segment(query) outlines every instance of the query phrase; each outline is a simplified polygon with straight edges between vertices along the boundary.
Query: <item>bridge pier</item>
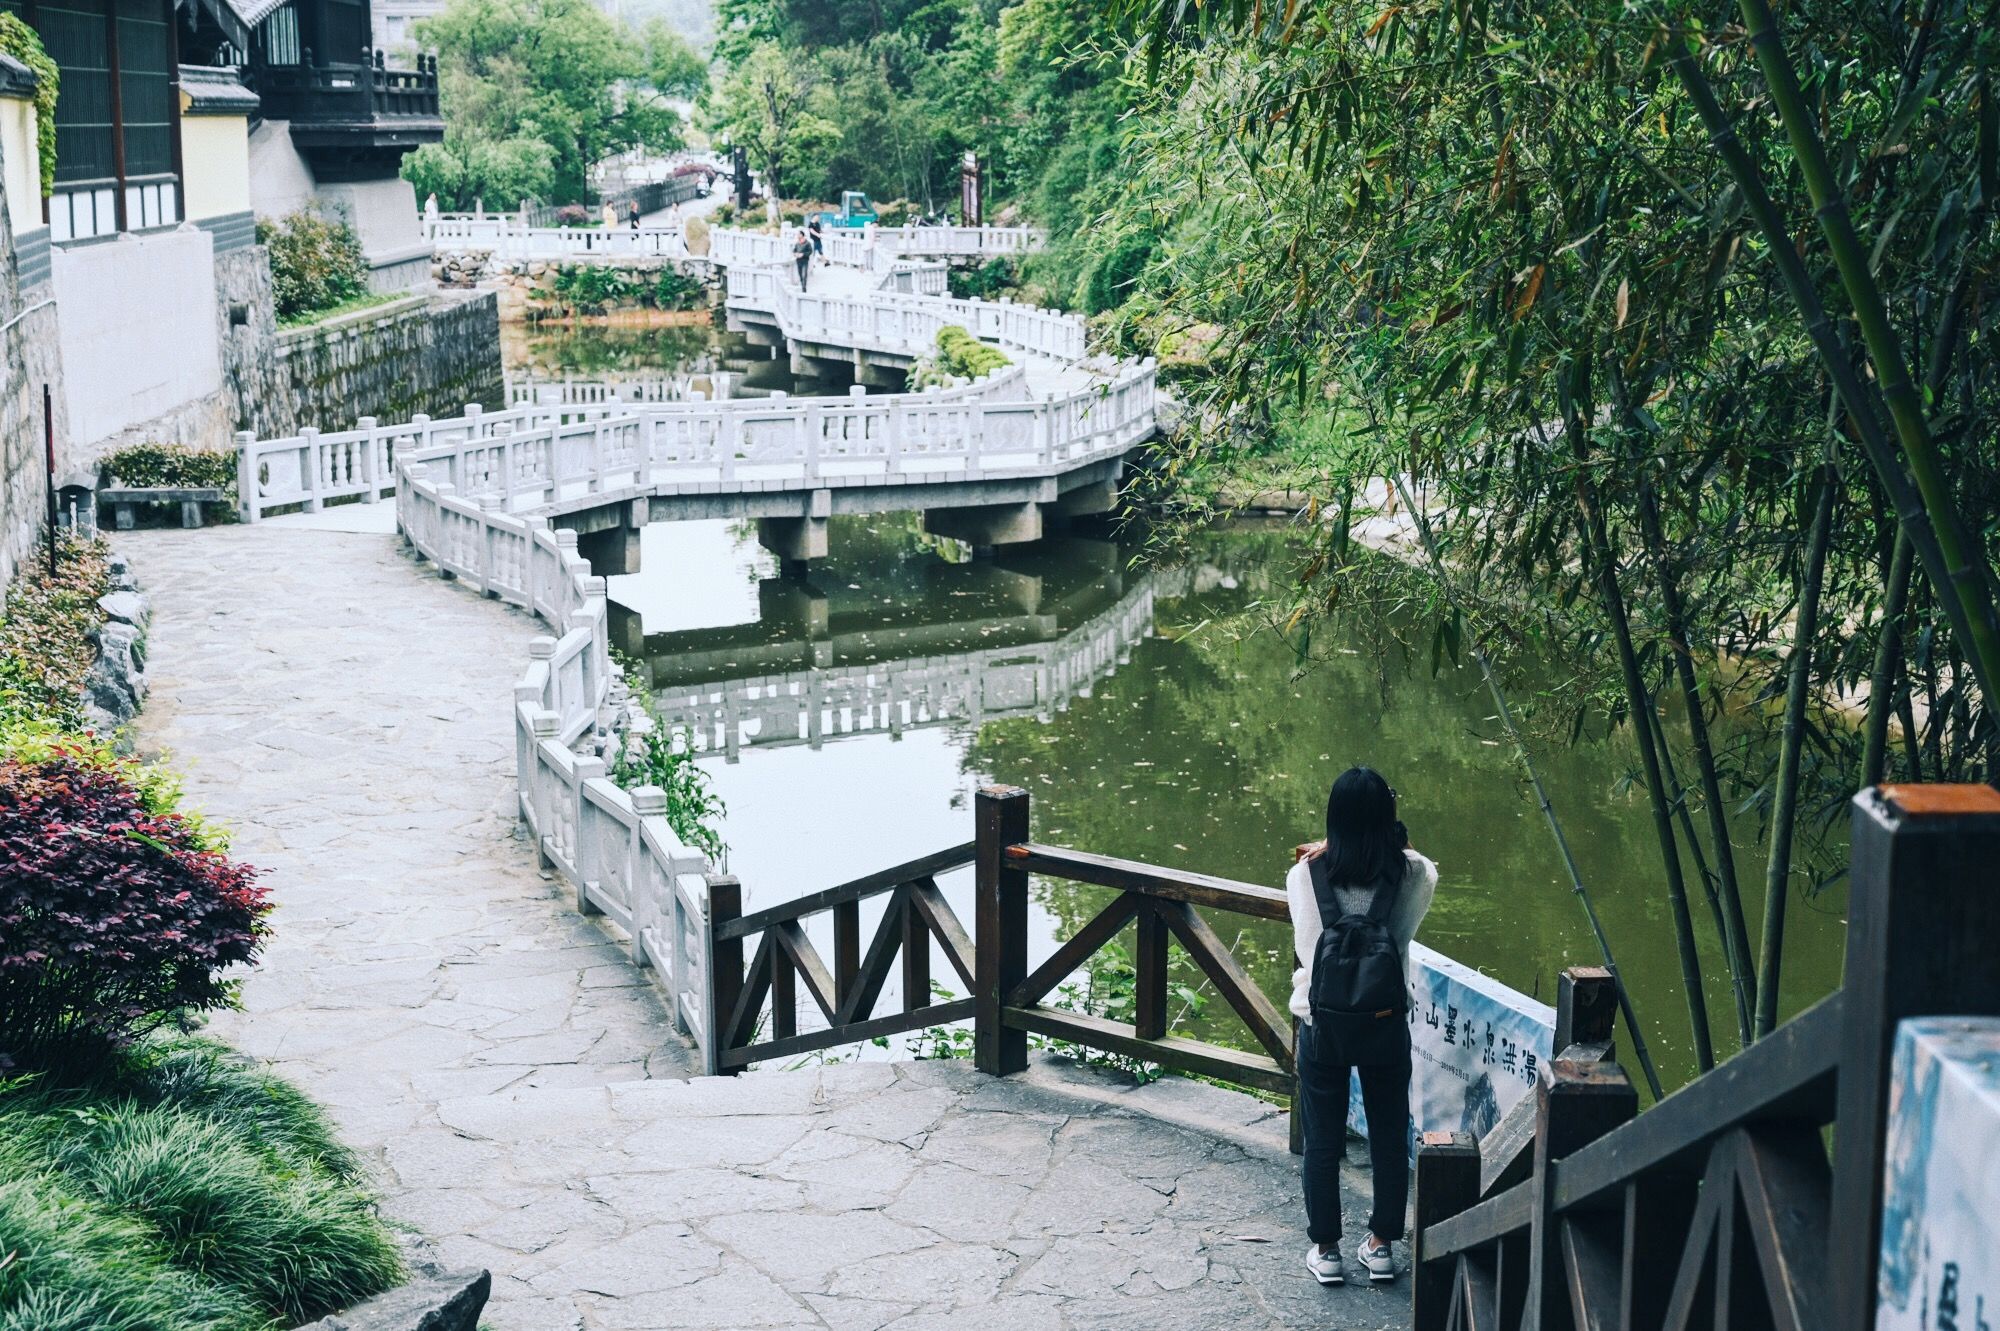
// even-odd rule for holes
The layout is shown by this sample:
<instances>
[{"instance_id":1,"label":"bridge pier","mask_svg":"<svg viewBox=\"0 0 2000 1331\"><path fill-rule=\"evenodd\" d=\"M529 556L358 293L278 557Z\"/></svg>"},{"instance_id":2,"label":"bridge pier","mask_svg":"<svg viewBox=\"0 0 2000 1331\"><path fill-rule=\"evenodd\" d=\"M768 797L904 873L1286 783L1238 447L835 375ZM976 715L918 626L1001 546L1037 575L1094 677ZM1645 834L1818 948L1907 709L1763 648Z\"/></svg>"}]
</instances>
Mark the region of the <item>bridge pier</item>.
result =
<instances>
[{"instance_id":1,"label":"bridge pier","mask_svg":"<svg viewBox=\"0 0 2000 1331\"><path fill-rule=\"evenodd\" d=\"M1035 501L925 510L923 520L927 532L964 541L974 547L975 554L991 551L993 547L1037 541L1043 536L1042 506Z\"/></svg>"},{"instance_id":2,"label":"bridge pier","mask_svg":"<svg viewBox=\"0 0 2000 1331\"><path fill-rule=\"evenodd\" d=\"M787 572L798 572L788 565L827 557L828 550L828 519L823 516L761 518L757 520L758 542L787 565Z\"/></svg>"},{"instance_id":3,"label":"bridge pier","mask_svg":"<svg viewBox=\"0 0 2000 1331\"><path fill-rule=\"evenodd\" d=\"M577 550L589 563L593 575L603 577L637 573L641 570L640 528L626 523L603 530L578 534Z\"/></svg>"}]
</instances>

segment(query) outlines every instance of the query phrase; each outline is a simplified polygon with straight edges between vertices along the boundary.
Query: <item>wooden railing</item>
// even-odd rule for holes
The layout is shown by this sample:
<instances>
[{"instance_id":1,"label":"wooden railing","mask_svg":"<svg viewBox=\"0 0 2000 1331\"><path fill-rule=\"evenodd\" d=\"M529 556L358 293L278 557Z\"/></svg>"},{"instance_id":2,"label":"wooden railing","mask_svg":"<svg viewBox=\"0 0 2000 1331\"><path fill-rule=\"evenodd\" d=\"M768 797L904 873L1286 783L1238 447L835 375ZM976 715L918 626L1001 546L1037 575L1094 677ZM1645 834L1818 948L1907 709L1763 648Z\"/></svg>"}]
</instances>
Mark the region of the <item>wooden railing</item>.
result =
<instances>
[{"instance_id":1,"label":"wooden railing","mask_svg":"<svg viewBox=\"0 0 2000 1331\"><path fill-rule=\"evenodd\" d=\"M1425 1134L1418 1147L1413 1292L1416 1331L1596 1331L1675 1331L1697 1327L1773 1328L1777 1331L1863 1331L1874 1326L1892 1040L1900 1020L1918 1015L2000 1015L2000 969L1991 960L2000 941L2000 793L1981 787L1884 787L1855 798L1845 983L1842 989L1640 1116L1631 1080L1609 1056L1609 1003L1596 1029L1558 1033L1558 1053L1532 1102L1532 1132L1516 1134L1506 1122L1482 1143L1460 1134ZM1580 978L1565 983L1566 1008Z\"/></svg>"},{"instance_id":2,"label":"wooden railing","mask_svg":"<svg viewBox=\"0 0 2000 1331\"><path fill-rule=\"evenodd\" d=\"M933 1001L931 989L932 940L941 945L947 963L966 987L974 983L974 944L937 885L936 876L973 862L974 845L966 844L745 916L732 879L711 885L709 927L715 980L713 1009L718 1016L716 1061L722 1071L736 1071L756 1062L912 1031L973 1016L972 998ZM803 920L829 912L832 917L834 961L830 969L806 935ZM797 1027L797 987L802 984L828 1024L824 1029L801 1034ZM861 903L879 897L889 898L864 954L860 940ZM880 1017L873 1014L892 972L900 964L901 1010ZM760 939L746 971L743 960L746 938Z\"/></svg>"},{"instance_id":3,"label":"wooden railing","mask_svg":"<svg viewBox=\"0 0 2000 1331\"><path fill-rule=\"evenodd\" d=\"M1030 834L1027 791L993 786L977 794L974 842L745 916L733 887L711 895L708 954L713 958L716 1061L723 1070L972 1018L976 1066L995 1075L1024 1069L1031 1033L1286 1095L1294 1087L1291 1018L1259 990L1197 907L1267 920L1289 919L1285 896L1275 889L1033 843ZM1251 1052L1169 1033L1169 943L1176 938L1236 1013L1262 1052ZM1135 1018L1129 1023L1048 1006L1047 995L1129 926L1137 928ZM1029 968L1028 882L1031 873L1115 889L1118 895L1032 972ZM974 928L968 932L937 886L936 876L970 864L976 867ZM831 912L835 961L830 968L806 935L807 919ZM934 940L964 994L935 1001L931 985ZM860 905L884 895L890 898L864 953L860 939ZM797 989L801 984L827 1024L803 1033L796 1025ZM900 1011L875 1014L892 971L900 965ZM745 941L759 939L746 970Z\"/></svg>"}]
</instances>

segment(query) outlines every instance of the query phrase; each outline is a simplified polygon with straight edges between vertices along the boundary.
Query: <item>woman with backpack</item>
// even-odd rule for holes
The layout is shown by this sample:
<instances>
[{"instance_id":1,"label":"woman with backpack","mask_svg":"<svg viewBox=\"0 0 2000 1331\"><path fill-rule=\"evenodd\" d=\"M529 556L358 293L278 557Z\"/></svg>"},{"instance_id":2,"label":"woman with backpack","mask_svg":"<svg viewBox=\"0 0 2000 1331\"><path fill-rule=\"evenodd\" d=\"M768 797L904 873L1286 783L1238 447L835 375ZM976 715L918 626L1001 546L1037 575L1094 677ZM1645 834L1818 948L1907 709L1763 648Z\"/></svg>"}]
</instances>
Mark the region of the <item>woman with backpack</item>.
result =
<instances>
[{"instance_id":1,"label":"woman with backpack","mask_svg":"<svg viewBox=\"0 0 2000 1331\"><path fill-rule=\"evenodd\" d=\"M1434 896L1438 872L1432 862L1409 848L1405 827L1397 820L1396 793L1377 772L1356 766L1333 782L1326 808L1326 841L1300 846L1286 885L1299 960L1290 1007L1300 1021L1296 1062L1304 1143L1303 1178L1309 1240L1307 1270L1324 1285L1343 1284L1339 1169L1345 1149L1351 1070L1358 1070L1372 1161L1373 1211L1355 1255L1370 1281L1389 1281L1396 1273L1390 1244L1404 1235L1409 1173L1411 1046L1407 1014L1407 949Z\"/></svg>"}]
</instances>

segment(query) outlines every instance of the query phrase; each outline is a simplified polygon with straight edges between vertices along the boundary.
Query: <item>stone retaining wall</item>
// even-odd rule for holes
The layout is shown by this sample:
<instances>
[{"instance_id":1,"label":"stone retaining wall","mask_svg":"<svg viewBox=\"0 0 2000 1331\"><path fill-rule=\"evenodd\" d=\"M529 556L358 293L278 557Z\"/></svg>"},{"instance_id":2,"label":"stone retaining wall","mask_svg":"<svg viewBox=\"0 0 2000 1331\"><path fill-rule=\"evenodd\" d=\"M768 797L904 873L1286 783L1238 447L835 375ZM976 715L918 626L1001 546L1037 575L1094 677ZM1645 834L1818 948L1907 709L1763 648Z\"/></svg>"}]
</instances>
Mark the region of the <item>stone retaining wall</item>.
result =
<instances>
[{"instance_id":1,"label":"stone retaining wall","mask_svg":"<svg viewBox=\"0 0 2000 1331\"><path fill-rule=\"evenodd\" d=\"M402 422L419 413L456 417L468 402L498 408L505 405L497 299L492 293L417 295L389 305L279 334L275 357L284 387L284 406L293 422L329 431L350 429L363 415Z\"/></svg>"}]
</instances>

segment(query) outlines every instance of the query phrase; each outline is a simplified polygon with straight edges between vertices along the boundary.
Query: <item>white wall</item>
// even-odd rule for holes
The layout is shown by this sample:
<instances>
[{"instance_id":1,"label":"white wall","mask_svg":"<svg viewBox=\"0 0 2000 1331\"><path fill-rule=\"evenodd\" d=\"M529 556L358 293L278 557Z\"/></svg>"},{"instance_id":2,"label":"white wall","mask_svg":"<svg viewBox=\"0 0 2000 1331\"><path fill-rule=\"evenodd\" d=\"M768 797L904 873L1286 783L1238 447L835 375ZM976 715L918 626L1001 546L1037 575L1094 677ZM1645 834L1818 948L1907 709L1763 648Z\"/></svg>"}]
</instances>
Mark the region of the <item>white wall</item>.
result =
<instances>
[{"instance_id":1,"label":"white wall","mask_svg":"<svg viewBox=\"0 0 2000 1331\"><path fill-rule=\"evenodd\" d=\"M275 219L304 207L314 200L316 182L309 167L292 142L288 121L264 120L250 136L248 145L250 205L259 217Z\"/></svg>"},{"instance_id":2,"label":"white wall","mask_svg":"<svg viewBox=\"0 0 2000 1331\"><path fill-rule=\"evenodd\" d=\"M42 225L39 160L35 111L30 100L0 96L0 189L4 192L11 222L16 231L29 230Z\"/></svg>"},{"instance_id":3,"label":"white wall","mask_svg":"<svg viewBox=\"0 0 2000 1331\"><path fill-rule=\"evenodd\" d=\"M85 455L119 431L163 417L219 394L222 387L212 237L189 223L173 231L56 248L53 257L53 292L58 302L59 330L72 444Z\"/></svg>"},{"instance_id":4,"label":"white wall","mask_svg":"<svg viewBox=\"0 0 2000 1331\"><path fill-rule=\"evenodd\" d=\"M249 142L246 117L232 115L188 115L180 120L186 217L195 220L227 216L251 210Z\"/></svg>"}]
</instances>

